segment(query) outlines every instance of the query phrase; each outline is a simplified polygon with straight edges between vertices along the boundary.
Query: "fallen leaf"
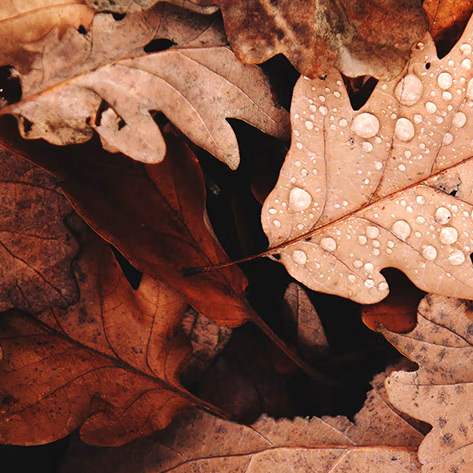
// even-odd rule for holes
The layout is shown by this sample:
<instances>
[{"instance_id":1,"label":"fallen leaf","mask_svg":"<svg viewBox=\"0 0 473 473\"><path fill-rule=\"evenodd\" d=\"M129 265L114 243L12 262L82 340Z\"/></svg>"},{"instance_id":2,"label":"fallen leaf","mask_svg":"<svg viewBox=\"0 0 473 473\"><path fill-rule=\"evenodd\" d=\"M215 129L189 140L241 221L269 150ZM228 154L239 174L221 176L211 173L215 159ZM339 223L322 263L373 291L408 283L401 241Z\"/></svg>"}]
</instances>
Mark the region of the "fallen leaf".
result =
<instances>
[{"instance_id":1,"label":"fallen leaf","mask_svg":"<svg viewBox=\"0 0 473 473\"><path fill-rule=\"evenodd\" d=\"M183 332L192 345L192 356L187 364L186 368L181 377L187 385L198 379L211 363L215 357L224 347L230 338L232 331L230 328L217 324L207 317L188 307L181 321Z\"/></svg>"},{"instance_id":2,"label":"fallen leaf","mask_svg":"<svg viewBox=\"0 0 473 473\"><path fill-rule=\"evenodd\" d=\"M0 2L0 38L2 46L0 52L0 65L16 65L17 69L23 73L30 72L34 55L29 47L50 34L60 38L64 35L69 27L89 29L95 12L88 7L85 0L11 0Z\"/></svg>"},{"instance_id":3,"label":"fallen leaf","mask_svg":"<svg viewBox=\"0 0 473 473\"><path fill-rule=\"evenodd\" d=\"M151 163L161 162L165 154L165 145L161 132L151 115L151 111L161 111L193 141L236 170L239 163L238 143L227 118L238 118L274 136L285 137L288 131L288 113L276 104L265 76L258 67L241 64L226 45L224 38L215 18L202 17L190 12L161 4L152 10L125 16L121 21L108 14L96 14L89 32L84 33L70 28L61 40L51 35L36 44L37 55L30 74L21 76L22 88L22 100L0 110L0 114L11 113L17 117L22 137L30 139L42 138L56 145L77 144L90 140L94 130L99 134L105 148L112 152L121 152L139 161ZM146 47L159 38L167 38L177 45L163 51L146 53Z\"/></svg>"},{"instance_id":4,"label":"fallen leaf","mask_svg":"<svg viewBox=\"0 0 473 473\"><path fill-rule=\"evenodd\" d=\"M85 3L92 8L98 11L114 12L124 14L138 12L150 8L156 4L163 1L203 14L213 14L218 9L215 6L201 7L189 0L85 0Z\"/></svg>"},{"instance_id":5,"label":"fallen leaf","mask_svg":"<svg viewBox=\"0 0 473 473\"><path fill-rule=\"evenodd\" d=\"M385 298L389 291L387 282L380 272L383 268L392 267L402 271L423 291L464 298L473 298L473 268L469 257L473 246L472 143L469 124L473 119L472 45L473 41L473 21L470 22L462 37L448 56L438 60L432 39L428 36L413 49L408 68L402 77L391 82L379 82L366 104L359 110L352 109L340 74L333 72L324 79L310 80L301 77L296 87L291 109L292 143L275 188L265 202L262 213L262 224L272 247L266 254L278 254L290 274L311 289L350 298L364 304L376 303Z\"/></svg>"},{"instance_id":6,"label":"fallen leaf","mask_svg":"<svg viewBox=\"0 0 473 473\"><path fill-rule=\"evenodd\" d=\"M305 359L311 360L315 359L328 349L328 342L322 325L318 315L308 296L302 287L295 283L291 283L287 288L284 295L284 299L287 319L295 329L296 333L296 339L295 344L298 350Z\"/></svg>"},{"instance_id":7,"label":"fallen leaf","mask_svg":"<svg viewBox=\"0 0 473 473\"><path fill-rule=\"evenodd\" d=\"M78 295L76 282L72 274L71 263L78 250L77 242L63 221L73 211L54 180L45 173L26 161L0 149L0 259L1 263L0 278L0 312L13 308L33 313L39 313L54 305L64 308L77 301Z\"/></svg>"},{"instance_id":8,"label":"fallen leaf","mask_svg":"<svg viewBox=\"0 0 473 473\"><path fill-rule=\"evenodd\" d=\"M145 275L137 291L130 286L114 258L108 245L90 232L83 233L80 239L82 251L74 271L80 286L80 301L67 310L53 308L35 317L13 311L2 314L0 318L0 344L3 357L0 363L0 443L27 445L47 443L66 436L80 426L81 439L91 444L116 446L165 427L177 413L190 406L197 405L209 408L208 404L197 399L181 386L178 377L189 354L189 347L179 330L180 321L187 306L186 301L175 291Z\"/></svg>"},{"instance_id":9,"label":"fallen leaf","mask_svg":"<svg viewBox=\"0 0 473 473\"><path fill-rule=\"evenodd\" d=\"M280 53L285 55L301 74L314 78L325 73L334 65L347 76L370 75L383 78L396 76L401 72L409 56L411 46L423 37L427 29L427 22L420 1L364 0L350 1L325 0L299 1L287 0L269 3L261 0L191 0L196 4L204 6L217 5L221 8L227 35L234 52L242 62L251 64L263 62Z\"/></svg>"},{"instance_id":10,"label":"fallen leaf","mask_svg":"<svg viewBox=\"0 0 473 473\"><path fill-rule=\"evenodd\" d=\"M429 20L430 26L430 32L435 41L441 44L447 42L449 46L454 44L461 34L473 11L473 4L471 0L424 0L423 7Z\"/></svg>"},{"instance_id":11,"label":"fallen leaf","mask_svg":"<svg viewBox=\"0 0 473 473\"><path fill-rule=\"evenodd\" d=\"M383 335L399 350L418 364L419 368L416 372L396 371L385 381L390 401L399 409L411 416L431 424L433 428L419 447L419 457L423 473L470 473L473 467L473 435L470 422L473 417L473 371L470 366L473 353L473 338L472 307L471 302L429 294L419 305L417 326L412 332L402 335L382 330Z\"/></svg>"},{"instance_id":12,"label":"fallen leaf","mask_svg":"<svg viewBox=\"0 0 473 473\"><path fill-rule=\"evenodd\" d=\"M296 473L327 473L331 472L344 473L364 472L403 473L419 473L419 465L416 458L416 448L424 436L397 413L386 400L381 377L376 380L363 409L357 414L353 423L345 417L329 417L305 419L297 418L292 421L286 419L276 420L264 416L251 426L240 425L197 411L186 413L179 417L167 430L119 449L94 449L75 443L68 456L62 471L69 473L77 473L85 471L92 473L124 472L128 471L154 473L169 471L184 473L198 472L243 473L290 471Z\"/></svg>"},{"instance_id":13,"label":"fallen leaf","mask_svg":"<svg viewBox=\"0 0 473 473\"><path fill-rule=\"evenodd\" d=\"M372 330L377 331L380 325L389 330L400 333L411 331L415 327L417 320L416 316L418 304L425 294L414 286L405 276L404 274L397 271L389 271L389 276L386 274L389 281L391 290L387 297L382 301L376 304L366 305L362 306L361 311L362 319L366 326Z\"/></svg>"}]
</instances>

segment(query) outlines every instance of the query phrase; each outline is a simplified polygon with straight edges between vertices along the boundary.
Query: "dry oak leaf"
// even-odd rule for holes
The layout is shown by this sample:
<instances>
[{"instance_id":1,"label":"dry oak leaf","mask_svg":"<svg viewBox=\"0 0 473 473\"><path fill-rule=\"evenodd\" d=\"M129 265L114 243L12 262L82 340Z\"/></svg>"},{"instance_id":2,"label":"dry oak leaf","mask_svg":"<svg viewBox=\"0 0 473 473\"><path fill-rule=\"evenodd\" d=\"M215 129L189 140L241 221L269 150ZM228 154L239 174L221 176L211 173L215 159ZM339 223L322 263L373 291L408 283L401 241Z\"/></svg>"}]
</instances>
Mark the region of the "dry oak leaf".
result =
<instances>
[{"instance_id":1,"label":"dry oak leaf","mask_svg":"<svg viewBox=\"0 0 473 473\"><path fill-rule=\"evenodd\" d=\"M32 139L42 138L56 145L83 143L91 138L94 130L98 133L105 148L113 153L119 151L139 161L153 163L161 162L165 154L165 144L161 133L151 114L152 111L161 111L193 141L236 170L239 163L238 143L227 118L240 119L274 136L286 137L288 130L288 113L276 104L265 76L258 67L241 64L226 45L223 35L214 17L204 17L169 5L159 4L153 10L127 15L119 21L109 14L97 14L89 31L84 34L71 28L61 40L50 36L37 45L38 52L33 71L22 77L22 100L0 110L0 114L11 113L17 117L22 137ZM147 54L143 48L159 37L172 40L176 45L164 51Z\"/></svg>"},{"instance_id":2,"label":"dry oak leaf","mask_svg":"<svg viewBox=\"0 0 473 473\"><path fill-rule=\"evenodd\" d=\"M242 62L251 64L263 62L280 53L286 56L300 73L313 78L326 73L331 66L335 66L346 75L352 77L367 75L383 78L396 76L401 72L409 56L411 46L425 35L428 25L420 1L402 0L310 0L280 0L276 2L265 0L191 0L196 4L204 6L217 5L221 8L227 35L234 52Z\"/></svg>"},{"instance_id":3,"label":"dry oak leaf","mask_svg":"<svg viewBox=\"0 0 473 473\"><path fill-rule=\"evenodd\" d=\"M388 403L383 387L384 375L375 379L374 389L370 392L363 408L355 417L354 423L343 417L329 417L305 419L297 418L293 421L284 419L276 420L264 416L252 425L246 426L223 420L199 411L186 413L178 417L166 430L116 450L93 449L77 444L70 452L64 466L64 471L75 473L86 471L93 473L123 472L132 471L139 473L162 473L172 471L176 473L259 473L263 472L322 473L412 473L420 471L416 456L416 448L424 436L411 423L402 418Z\"/></svg>"},{"instance_id":4,"label":"dry oak leaf","mask_svg":"<svg viewBox=\"0 0 473 473\"><path fill-rule=\"evenodd\" d=\"M182 267L203 266L229 260L215 237L208 221L205 208L206 198L204 177L196 157L182 139L170 128L163 128L167 146L167 155L163 162L157 165L145 165L119 154L110 154L104 151L96 139L82 146L56 147L40 141L35 142L19 138L12 117L4 117L0 126L0 139L3 145L15 152L35 162L57 178L63 191L81 217L100 235L115 246L138 270L171 287L182 294L194 309L218 323L229 326L237 326L248 320L254 312L247 303L244 292L248 283L241 270L235 266L224 269L185 277L182 272Z\"/></svg>"},{"instance_id":5,"label":"dry oak leaf","mask_svg":"<svg viewBox=\"0 0 473 473\"><path fill-rule=\"evenodd\" d=\"M0 319L0 344L3 355L0 365L0 443L27 445L47 443L65 436L80 426L81 439L90 444L116 446L165 427L175 415L185 408L195 405L206 407L206 403L197 399L181 386L178 377L191 350L180 330L180 321L187 306L186 301L175 291L145 275L137 291L132 288L116 262L108 245L89 231L88 237L81 239L83 253L76 264L75 273L80 283L80 301L68 310L53 308L33 318L15 311L6 312Z\"/></svg>"},{"instance_id":6,"label":"dry oak leaf","mask_svg":"<svg viewBox=\"0 0 473 473\"><path fill-rule=\"evenodd\" d=\"M448 56L438 60L432 39L428 36L413 49L409 65L403 76L391 82L379 82L365 105L357 112L352 109L340 75L334 71L324 79L311 80L302 77L296 86L291 109L292 143L275 188L265 202L262 213L262 223L272 248L267 254L279 253L289 273L311 289L350 298L361 303L377 303L388 295L388 284L380 271L388 266L400 269L423 291L473 299L473 268L469 256L473 249L473 142L471 132L473 117L473 71L472 64L473 22L471 20L462 37Z\"/></svg>"},{"instance_id":7,"label":"dry oak leaf","mask_svg":"<svg viewBox=\"0 0 473 473\"><path fill-rule=\"evenodd\" d=\"M89 28L95 12L88 7L85 0L5 0L0 3L0 38L2 46L0 50L0 65L8 65L15 64L19 72L26 73L30 70L34 55L29 49L31 45L41 40L46 36L51 35L61 38L69 27L76 28Z\"/></svg>"},{"instance_id":8,"label":"dry oak leaf","mask_svg":"<svg viewBox=\"0 0 473 473\"><path fill-rule=\"evenodd\" d=\"M72 210L56 183L50 176L28 162L0 149L0 259L1 263L0 276L0 312L14 308L32 313L39 313L54 305L64 308L77 301L78 296L77 285L71 269L71 263L78 250L77 243L64 221Z\"/></svg>"},{"instance_id":9,"label":"dry oak leaf","mask_svg":"<svg viewBox=\"0 0 473 473\"><path fill-rule=\"evenodd\" d=\"M416 372L397 371L385 380L390 401L399 409L411 416L431 424L432 428L419 448L419 459L422 464L422 473L470 473L473 469L473 432L472 428L473 410L473 373L471 362L473 355L473 325L472 320L473 308L470 302L456 299L433 295L429 295L421 301L418 310L418 324L412 332L402 335L383 330L384 336L399 350L420 366Z\"/></svg>"}]
</instances>

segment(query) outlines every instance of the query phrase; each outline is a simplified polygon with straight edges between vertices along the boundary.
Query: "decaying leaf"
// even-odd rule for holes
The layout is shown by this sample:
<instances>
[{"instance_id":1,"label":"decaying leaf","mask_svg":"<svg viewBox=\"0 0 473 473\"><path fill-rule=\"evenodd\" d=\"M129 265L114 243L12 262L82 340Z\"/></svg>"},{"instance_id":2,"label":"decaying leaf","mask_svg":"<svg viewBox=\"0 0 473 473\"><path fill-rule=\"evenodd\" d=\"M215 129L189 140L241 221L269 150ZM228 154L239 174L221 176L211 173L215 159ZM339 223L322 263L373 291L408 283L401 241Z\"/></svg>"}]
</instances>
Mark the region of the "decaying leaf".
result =
<instances>
[{"instance_id":1,"label":"decaying leaf","mask_svg":"<svg viewBox=\"0 0 473 473\"><path fill-rule=\"evenodd\" d=\"M400 268L422 291L473 299L473 269L470 258L473 247L473 172L471 126L473 118L473 71L472 64L473 20L469 25L453 50L441 60L437 58L434 44L429 36L414 48L405 74L394 81L379 83L365 105L357 112L352 109L340 75L334 72L323 79L311 80L302 77L296 86L292 106L292 144L276 186L264 204L262 215L263 226L273 248L269 253L280 253L282 262L293 277L314 290L340 295L362 303L375 303L386 297L389 286L379 270L388 267Z\"/></svg>"},{"instance_id":2,"label":"decaying leaf","mask_svg":"<svg viewBox=\"0 0 473 473\"><path fill-rule=\"evenodd\" d=\"M423 466L422 473L470 473L473 468L473 432L471 426L473 415L473 371L471 363L473 355L473 341L472 304L467 301L432 295L428 295L419 305L417 326L411 333L401 335L384 330L383 334L394 346L419 365L419 369L414 372L399 371L392 374L386 381L389 398L394 405L414 418L420 419L432 425L432 430L419 447L419 459Z\"/></svg>"},{"instance_id":3,"label":"decaying leaf","mask_svg":"<svg viewBox=\"0 0 473 473\"><path fill-rule=\"evenodd\" d=\"M423 37L427 29L427 23L420 1L402 0L358 0L354 1L332 0L285 0L274 2L263 0L191 0L196 4L205 6L218 4L222 11L226 32L233 49L240 60L251 64L263 62L280 53L285 55L301 74L314 78L327 72L332 65L348 76L370 75L383 78L396 76L401 72L409 56L411 46Z\"/></svg>"},{"instance_id":4,"label":"decaying leaf","mask_svg":"<svg viewBox=\"0 0 473 473\"><path fill-rule=\"evenodd\" d=\"M48 35L61 39L69 27L89 29L95 12L87 6L86 0L10 0L0 2L0 39L1 43L0 56L0 66L15 64L18 70L25 73L30 70L34 55L30 47Z\"/></svg>"},{"instance_id":5,"label":"decaying leaf","mask_svg":"<svg viewBox=\"0 0 473 473\"><path fill-rule=\"evenodd\" d=\"M284 296L284 301L286 304L286 313L290 321L295 326L297 335L295 344L302 355L309 360L315 358L328 349L328 342L322 325L318 315L308 296L302 287L295 283L291 283L286 290Z\"/></svg>"},{"instance_id":6,"label":"decaying leaf","mask_svg":"<svg viewBox=\"0 0 473 473\"><path fill-rule=\"evenodd\" d=\"M0 312L13 308L34 313L42 312L52 306L65 308L76 301L78 296L76 282L71 271L71 263L78 249L76 241L63 220L73 211L51 177L31 164L0 149L0 259L1 263L0 276Z\"/></svg>"},{"instance_id":7,"label":"decaying leaf","mask_svg":"<svg viewBox=\"0 0 473 473\"><path fill-rule=\"evenodd\" d=\"M154 163L162 161L165 154L165 143L158 127L152 118L151 111L161 111L193 141L235 169L240 164L237 140L227 118L236 118L247 122L274 136L285 137L288 130L287 112L275 104L268 82L260 68L241 64L225 44L224 38L215 18L204 17L160 3L153 10L127 15L119 21L109 14L96 14L89 32L84 33L70 28L62 39L48 37L34 46L38 52L30 74L22 75L22 100L3 109L0 114L11 113L17 117L22 137L31 139L42 138L56 145L83 143L91 138L94 130L99 134L105 148L113 152L119 151L139 161ZM177 45L164 51L146 53L146 46L161 38L169 39Z\"/></svg>"},{"instance_id":8,"label":"decaying leaf","mask_svg":"<svg viewBox=\"0 0 473 473\"><path fill-rule=\"evenodd\" d=\"M387 401L382 384L384 379L383 375L375 379L374 387L361 411L356 415L354 424L344 417L279 420L263 417L251 426L245 426L222 420L201 412L190 412L179 417L167 430L119 449L93 449L76 444L65 464L63 472L76 473L85 471L101 473L116 472L157 473L172 471L179 473L214 472L225 473L290 472L299 473L353 473L357 472L384 473L416 473L420 470L416 458L416 449L423 436L416 428L398 414Z\"/></svg>"},{"instance_id":9,"label":"decaying leaf","mask_svg":"<svg viewBox=\"0 0 473 473\"><path fill-rule=\"evenodd\" d=\"M105 242L88 232L81 238L82 252L74 270L80 287L80 299L77 304L65 310L53 308L34 318L12 310L0 316L0 344L3 357L0 363L0 442L24 445L47 443L67 435L80 426L81 437L86 442L99 445L118 445L165 427L179 411L193 405L208 406L193 396L180 385L178 376L189 353L189 346L179 331L180 321L187 305L186 301L175 291L145 275L137 292L130 286Z\"/></svg>"},{"instance_id":10,"label":"decaying leaf","mask_svg":"<svg viewBox=\"0 0 473 473\"><path fill-rule=\"evenodd\" d=\"M163 1L197 12L197 13L208 14L214 13L218 8L214 6L202 6L197 5L190 0L84 0L87 5L98 11L105 11L125 14L138 12L151 7L158 3Z\"/></svg>"}]
</instances>

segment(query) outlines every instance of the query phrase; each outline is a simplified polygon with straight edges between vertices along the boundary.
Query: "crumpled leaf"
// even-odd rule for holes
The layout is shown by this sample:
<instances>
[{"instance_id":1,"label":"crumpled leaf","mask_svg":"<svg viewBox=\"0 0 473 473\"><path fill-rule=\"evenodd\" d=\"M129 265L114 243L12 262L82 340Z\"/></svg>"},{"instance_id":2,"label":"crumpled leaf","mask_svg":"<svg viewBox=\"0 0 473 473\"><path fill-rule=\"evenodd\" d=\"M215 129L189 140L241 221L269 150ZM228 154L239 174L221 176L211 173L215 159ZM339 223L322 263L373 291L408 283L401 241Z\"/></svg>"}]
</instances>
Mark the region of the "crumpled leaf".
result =
<instances>
[{"instance_id":1,"label":"crumpled leaf","mask_svg":"<svg viewBox=\"0 0 473 473\"><path fill-rule=\"evenodd\" d=\"M421 301L418 311L418 324L412 332L402 335L383 330L384 336L399 350L420 366L416 372L396 371L385 381L390 400L396 407L414 418L420 419L432 425L432 429L419 447L419 459L422 464L422 473L443 473L447 472L468 473L473 470L473 433L471 427L471 420L473 416L473 372L471 361L473 354L473 327L472 318L473 308L471 302L434 295L429 295Z\"/></svg>"},{"instance_id":2,"label":"crumpled leaf","mask_svg":"<svg viewBox=\"0 0 473 473\"><path fill-rule=\"evenodd\" d=\"M18 70L25 73L30 70L34 54L30 49L31 45L39 41L49 34L53 34L59 37L63 36L69 27L76 28L82 27L88 30L95 12L87 6L86 0L7 0L0 3L0 38L2 46L0 50L0 66L15 64Z\"/></svg>"},{"instance_id":3,"label":"crumpled leaf","mask_svg":"<svg viewBox=\"0 0 473 473\"><path fill-rule=\"evenodd\" d=\"M399 268L423 291L458 297L473 298L473 269L469 256L473 248L473 197L472 178L473 168L470 126L473 116L472 46L473 42L473 20L467 28L452 52L441 60L437 58L433 42L429 36L414 48L405 74L394 81L379 83L361 110L353 111L339 73L332 72L326 79L309 80L301 77L296 87L291 110L292 126L292 143L275 188L265 202L262 213L262 224L271 244L270 254L278 253L290 274L312 289L349 298L361 303L376 303L388 295L388 284L380 272L385 267Z\"/></svg>"},{"instance_id":4,"label":"crumpled leaf","mask_svg":"<svg viewBox=\"0 0 473 473\"><path fill-rule=\"evenodd\" d=\"M328 342L322 324L318 315L308 296L302 287L295 283L290 283L284 294L285 311L288 320L295 328L296 336L295 344L298 350L306 359L311 360L315 359L328 349Z\"/></svg>"},{"instance_id":5,"label":"crumpled leaf","mask_svg":"<svg viewBox=\"0 0 473 473\"><path fill-rule=\"evenodd\" d=\"M293 421L285 419L275 420L264 416L251 426L240 425L219 419L202 412L190 412L179 417L167 430L119 449L92 449L76 443L67 458L63 471L69 473L77 473L85 471L92 473L122 473L130 471L137 473L158 473L168 471L179 473L213 472L226 473L286 472L301 473L353 473L357 472L382 473L412 473L420 471L416 456L416 449L423 436L410 422L402 418L387 401L383 386L384 374L375 378L374 387L361 411L357 414L353 424L345 417L329 417L305 419L297 418Z\"/></svg>"},{"instance_id":6,"label":"crumpled leaf","mask_svg":"<svg viewBox=\"0 0 473 473\"><path fill-rule=\"evenodd\" d=\"M161 111L194 142L204 148L234 169L238 168L239 156L237 140L227 118L236 118L247 122L272 135L285 138L288 130L287 112L275 104L268 82L260 68L241 64L227 47L215 18L208 18L161 4L154 9L139 14L129 14L119 21L108 14L96 14L90 31L85 34L70 28L61 40L52 35L36 45L38 53L31 74L22 76L22 100L3 109L0 114L11 113L17 117L22 137L32 139L42 138L56 145L83 143L91 138L94 130L100 135L104 147L111 152L119 151L139 161L153 163L161 162L165 154L165 144L161 133L151 115L152 111ZM148 54L142 49L157 38L166 38L178 44L167 50Z\"/></svg>"},{"instance_id":7,"label":"crumpled leaf","mask_svg":"<svg viewBox=\"0 0 473 473\"><path fill-rule=\"evenodd\" d=\"M0 363L0 442L23 445L47 443L65 436L80 426L81 438L86 442L98 445L118 445L165 427L177 413L192 405L209 406L193 396L180 385L178 377L189 354L189 347L179 330L181 318L187 306L186 302L177 292L145 275L138 290L134 290L127 281L106 243L90 233L81 238L82 253L74 268L80 287L80 301L67 310L53 308L35 317L12 311L3 314L0 318L0 344L3 357Z\"/></svg>"},{"instance_id":8,"label":"crumpled leaf","mask_svg":"<svg viewBox=\"0 0 473 473\"><path fill-rule=\"evenodd\" d=\"M0 312L13 308L34 313L42 312L52 306L64 308L77 301L78 295L76 282L72 274L71 263L78 250L77 243L70 231L65 225L64 220L72 211L54 180L45 173L29 163L0 149L0 286Z\"/></svg>"},{"instance_id":9,"label":"crumpled leaf","mask_svg":"<svg viewBox=\"0 0 473 473\"><path fill-rule=\"evenodd\" d=\"M380 78L394 77L400 73L408 59L411 46L425 35L428 26L420 1L402 0L358 0L354 1L334 0L285 0L274 2L259 0L191 0L196 4L204 6L217 5L221 8L227 35L234 52L241 61L252 64L263 62L280 53L285 55L301 74L314 78L327 72L333 65L348 76L371 75Z\"/></svg>"}]
</instances>

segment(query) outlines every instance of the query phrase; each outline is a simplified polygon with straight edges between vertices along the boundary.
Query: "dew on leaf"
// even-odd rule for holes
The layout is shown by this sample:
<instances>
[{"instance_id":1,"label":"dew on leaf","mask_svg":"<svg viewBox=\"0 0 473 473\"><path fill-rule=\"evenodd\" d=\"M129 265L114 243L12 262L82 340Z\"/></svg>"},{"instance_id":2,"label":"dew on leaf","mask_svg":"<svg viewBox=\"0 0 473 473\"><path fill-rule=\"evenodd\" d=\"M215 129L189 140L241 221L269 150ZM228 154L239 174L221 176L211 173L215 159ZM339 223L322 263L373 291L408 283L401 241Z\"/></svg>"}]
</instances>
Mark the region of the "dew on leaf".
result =
<instances>
[{"instance_id":1,"label":"dew on leaf","mask_svg":"<svg viewBox=\"0 0 473 473\"><path fill-rule=\"evenodd\" d=\"M434 261L436 259L437 255L437 250L434 246L430 245L427 245L423 250L422 254L424 258L430 261Z\"/></svg>"},{"instance_id":2,"label":"dew on leaf","mask_svg":"<svg viewBox=\"0 0 473 473\"><path fill-rule=\"evenodd\" d=\"M369 138L373 137L378 133L379 129L379 121L377 117L370 113L365 112L356 116L353 120L351 127L352 131L357 135L363 138Z\"/></svg>"},{"instance_id":3,"label":"dew on leaf","mask_svg":"<svg viewBox=\"0 0 473 473\"><path fill-rule=\"evenodd\" d=\"M334 239L330 237L326 237L321 240L321 246L324 250L329 251L334 251L337 247L337 245Z\"/></svg>"},{"instance_id":4,"label":"dew on leaf","mask_svg":"<svg viewBox=\"0 0 473 473\"><path fill-rule=\"evenodd\" d=\"M415 130L414 126L411 121L405 118L401 118L397 120L395 127L395 134L398 139L405 142L411 141L415 134Z\"/></svg>"},{"instance_id":5,"label":"dew on leaf","mask_svg":"<svg viewBox=\"0 0 473 473\"><path fill-rule=\"evenodd\" d=\"M307 262L307 256L305 252L301 250L296 250L292 253L292 257L294 261L298 264L303 265Z\"/></svg>"},{"instance_id":6,"label":"dew on leaf","mask_svg":"<svg viewBox=\"0 0 473 473\"><path fill-rule=\"evenodd\" d=\"M465 260L465 256L463 252L459 250L454 250L449 254L448 259L449 263L453 265L461 265Z\"/></svg>"},{"instance_id":7,"label":"dew on leaf","mask_svg":"<svg viewBox=\"0 0 473 473\"><path fill-rule=\"evenodd\" d=\"M440 233L440 239L441 243L448 245L456 242L458 238L458 231L453 227L447 227L442 229Z\"/></svg>"},{"instance_id":8,"label":"dew on leaf","mask_svg":"<svg viewBox=\"0 0 473 473\"><path fill-rule=\"evenodd\" d=\"M392 230L395 235L399 238L404 241L407 239L411 232L411 228L408 222L404 220L397 220L392 226Z\"/></svg>"},{"instance_id":9,"label":"dew on leaf","mask_svg":"<svg viewBox=\"0 0 473 473\"><path fill-rule=\"evenodd\" d=\"M423 86L421 80L414 74L408 74L397 83L394 93L396 98L400 103L404 105L411 106L417 103L421 97L423 90Z\"/></svg>"},{"instance_id":10,"label":"dew on leaf","mask_svg":"<svg viewBox=\"0 0 473 473\"><path fill-rule=\"evenodd\" d=\"M440 207L436 210L434 218L437 223L444 225L448 223L451 219L452 216L450 210L445 207Z\"/></svg>"},{"instance_id":11,"label":"dew on leaf","mask_svg":"<svg viewBox=\"0 0 473 473\"><path fill-rule=\"evenodd\" d=\"M447 72L444 72L440 73L437 79L438 86L442 89L447 89L452 86L453 80L451 74Z\"/></svg>"},{"instance_id":12,"label":"dew on leaf","mask_svg":"<svg viewBox=\"0 0 473 473\"><path fill-rule=\"evenodd\" d=\"M298 187L294 187L290 192L289 197L289 207L292 211L296 211L296 212L305 210L311 205L312 201L312 197L307 191L303 189Z\"/></svg>"}]
</instances>

